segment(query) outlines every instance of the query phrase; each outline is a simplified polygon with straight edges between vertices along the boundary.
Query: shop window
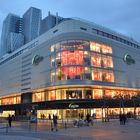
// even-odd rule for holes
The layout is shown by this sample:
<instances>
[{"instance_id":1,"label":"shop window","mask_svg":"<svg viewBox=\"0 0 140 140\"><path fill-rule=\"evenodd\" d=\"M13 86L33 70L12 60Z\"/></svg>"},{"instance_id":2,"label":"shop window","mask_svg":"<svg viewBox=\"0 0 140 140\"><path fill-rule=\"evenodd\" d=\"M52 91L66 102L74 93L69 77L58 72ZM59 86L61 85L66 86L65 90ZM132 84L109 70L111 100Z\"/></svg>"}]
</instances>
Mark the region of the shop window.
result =
<instances>
[{"instance_id":1,"label":"shop window","mask_svg":"<svg viewBox=\"0 0 140 140\"><path fill-rule=\"evenodd\" d=\"M48 91L48 100L53 101L51 100L56 100L56 95L55 91Z\"/></svg>"},{"instance_id":2,"label":"shop window","mask_svg":"<svg viewBox=\"0 0 140 140\"><path fill-rule=\"evenodd\" d=\"M61 100L61 90L56 90L56 100Z\"/></svg>"},{"instance_id":3,"label":"shop window","mask_svg":"<svg viewBox=\"0 0 140 140\"><path fill-rule=\"evenodd\" d=\"M2 98L1 100L1 104L4 105L17 104L21 103L21 96L13 96L15 97L10 97Z\"/></svg>"},{"instance_id":4,"label":"shop window","mask_svg":"<svg viewBox=\"0 0 140 140\"><path fill-rule=\"evenodd\" d=\"M67 90L66 93L66 99L81 99L82 97L82 90Z\"/></svg>"},{"instance_id":5,"label":"shop window","mask_svg":"<svg viewBox=\"0 0 140 140\"><path fill-rule=\"evenodd\" d=\"M113 90L105 90L104 98L111 99L113 98L114 94Z\"/></svg>"},{"instance_id":6,"label":"shop window","mask_svg":"<svg viewBox=\"0 0 140 140\"><path fill-rule=\"evenodd\" d=\"M85 90L85 98L88 99L92 99L92 90Z\"/></svg>"},{"instance_id":7,"label":"shop window","mask_svg":"<svg viewBox=\"0 0 140 140\"><path fill-rule=\"evenodd\" d=\"M102 89L93 89L93 99L102 99L103 95L103 93Z\"/></svg>"},{"instance_id":8,"label":"shop window","mask_svg":"<svg viewBox=\"0 0 140 140\"><path fill-rule=\"evenodd\" d=\"M33 93L32 96L32 102L40 102L45 100L45 96L44 92L36 92L38 93Z\"/></svg>"}]
</instances>

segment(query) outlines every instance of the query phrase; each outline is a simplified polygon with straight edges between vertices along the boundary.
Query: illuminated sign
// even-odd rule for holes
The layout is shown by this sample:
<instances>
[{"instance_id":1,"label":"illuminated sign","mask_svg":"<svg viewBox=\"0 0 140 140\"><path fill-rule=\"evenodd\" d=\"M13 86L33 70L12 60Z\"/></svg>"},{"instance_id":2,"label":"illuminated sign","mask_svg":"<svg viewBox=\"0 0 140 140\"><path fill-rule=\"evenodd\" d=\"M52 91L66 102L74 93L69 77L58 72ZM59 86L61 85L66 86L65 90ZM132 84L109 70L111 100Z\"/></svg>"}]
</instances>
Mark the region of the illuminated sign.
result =
<instances>
[{"instance_id":1,"label":"illuminated sign","mask_svg":"<svg viewBox=\"0 0 140 140\"><path fill-rule=\"evenodd\" d=\"M125 54L125 55L123 59L125 63L129 65L134 64L135 64L135 61L129 54Z\"/></svg>"},{"instance_id":2,"label":"illuminated sign","mask_svg":"<svg viewBox=\"0 0 140 140\"><path fill-rule=\"evenodd\" d=\"M43 56L35 55L32 60L32 65L38 65L42 60L43 62Z\"/></svg>"},{"instance_id":3,"label":"illuminated sign","mask_svg":"<svg viewBox=\"0 0 140 140\"><path fill-rule=\"evenodd\" d=\"M70 106L68 107L72 109L79 108L79 105L74 103L70 103L69 105Z\"/></svg>"}]
</instances>

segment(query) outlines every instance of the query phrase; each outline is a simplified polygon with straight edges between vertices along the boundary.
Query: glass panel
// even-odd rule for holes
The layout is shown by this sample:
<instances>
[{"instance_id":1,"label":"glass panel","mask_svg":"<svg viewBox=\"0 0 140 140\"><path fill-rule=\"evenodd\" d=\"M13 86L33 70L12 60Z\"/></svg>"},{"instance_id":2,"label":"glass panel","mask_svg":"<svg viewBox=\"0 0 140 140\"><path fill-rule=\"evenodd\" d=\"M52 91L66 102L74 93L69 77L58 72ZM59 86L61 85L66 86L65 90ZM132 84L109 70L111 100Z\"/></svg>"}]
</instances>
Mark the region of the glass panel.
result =
<instances>
[{"instance_id":1,"label":"glass panel","mask_svg":"<svg viewBox=\"0 0 140 140\"><path fill-rule=\"evenodd\" d=\"M74 89L73 90L71 89L69 90L67 90L66 93L66 98L69 99L82 99L82 90L78 90Z\"/></svg>"},{"instance_id":2,"label":"glass panel","mask_svg":"<svg viewBox=\"0 0 140 140\"><path fill-rule=\"evenodd\" d=\"M103 90L101 89L93 89L93 99L102 99L103 95Z\"/></svg>"},{"instance_id":3,"label":"glass panel","mask_svg":"<svg viewBox=\"0 0 140 140\"><path fill-rule=\"evenodd\" d=\"M36 93L33 93L32 96L32 102L38 102L45 101L45 96L44 92L40 92Z\"/></svg>"},{"instance_id":4,"label":"glass panel","mask_svg":"<svg viewBox=\"0 0 140 140\"><path fill-rule=\"evenodd\" d=\"M107 54L107 53L112 54L112 48L108 46L104 45L102 45L102 53Z\"/></svg>"},{"instance_id":5,"label":"glass panel","mask_svg":"<svg viewBox=\"0 0 140 140\"><path fill-rule=\"evenodd\" d=\"M91 60L91 65L97 67L101 67L101 55L99 54L92 53Z\"/></svg>"},{"instance_id":6,"label":"glass panel","mask_svg":"<svg viewBox=\"0 0 140 140\"><path fill-rule=\"evenodd\" d=\"M97 43L93 42L90 42L90 49L91 51L100 52L101 48L101 45Z\"/></svg>"},{"instance_id":7,"label":"glass panel","mask_svg":"<svg viewBox=\"0 0 140 140\"><path fill-rule=\"evenodd\" d=\"M55 91L48 91L48 100L56 100L56 96Z\"/></svg>"},{"instance_id":8,"label":"glass panel","mask_svg":"<svg viewBox=\"0 0 140 140\"><path fill-rule=\"evenodd\" d=\"M67 79L82 79L83 71L84 73L84 68L82 67L63 67L65 68L61 68L62 75L66 75Z\"/></svg>"},{"instance_id":9,"label":"glass panel","mask_svg":"<svg viewBox=\"0 0 140 140\"><path fill-rule=\"evenodd\" d=\"M62 66L69 65L83 65L83 55L84 57L83 51L76 50L72 52L71 51L67 51L61 52L61 58Z\"/></svg>"},{"instance_id":10,"label":"glass panel","mask_svg":"<svg viewBox=\"0 0 140 140\"><path fill-rule=\"evenodd\" d=\"M51 48L51 52L54 52L55 50L55 45L52 45Z\"/></svg>"},{"instance_id":11,"label":"glass panel","mask_svg":"<svg viewBox=\"0 0 140 140\"><path fill-rule=\"evenodd\" d=\"M56 52L60 52L61 48L61 47L60 43L57 43L55 47L56 47Z\"/></svg>"},{"instance_id":12,"label":"glass panel","mask_svg":"<svg viewBox=\"0 0 140 140\"><path fill-rule=\"evenodd\" d=\"M100 70L93 70L92 73L92 80L98 81L102 81L102 71Z\"/></svg>"},{"instance_id":13,"label":"glass panel","mask_svg":"<svg viewBox=\"0 0 140 140\"><path fill-rule=\"evenodd\" d=\"M82 78L86 79L91 80L91 71L89 67L85 67L85 70L84 77Z\"/></svg>"},{"instance_id":14,"label":"glass panel","mask_svg":"<svg viewBox=\"0 0 140 140\"><path fill-rule=\"evenodd\" d=\"M114 82L114 73L111 71L103 71L102 76L102 80L108 82Z\"/></svg>"},{"instance_id":15,"label":"glass panel","mask_svg":"<svg viewBox=\"0 0 140 140\"><path fill-rule=\"evenodd\" d=\"M56 90L56 100L61 100L61 90Z\"/></svg>"},{"instance_id":16,"label":"glass panel","mask_svg":"<svg viewBox=\"0 0 140 140\"><path fill-rule=\"evenodd\" d=\"M12 97L6 97L1 99L1 104L4 105L17 104L21 103L21 96L16 96Z\"/></svg>"}]
</instances>

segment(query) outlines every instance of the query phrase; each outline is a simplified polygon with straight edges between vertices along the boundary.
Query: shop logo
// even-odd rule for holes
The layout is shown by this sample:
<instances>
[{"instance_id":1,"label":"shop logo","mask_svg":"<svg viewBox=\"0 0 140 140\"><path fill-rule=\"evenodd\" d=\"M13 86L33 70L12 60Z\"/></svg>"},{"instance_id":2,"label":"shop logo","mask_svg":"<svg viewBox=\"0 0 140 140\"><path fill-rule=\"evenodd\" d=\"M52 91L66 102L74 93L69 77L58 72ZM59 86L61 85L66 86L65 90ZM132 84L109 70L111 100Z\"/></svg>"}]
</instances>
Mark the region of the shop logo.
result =
<instances>
[{"instance_id":1,"label":"shop logo","mask_svg":"<svg viewBox=\"0 0 140 140\"><path fill-rule=\"evenodd\" d=\"M68 107L72 109L79 108L79 105L74 103L70 103L69 105L70 106Z\"/></svg>"},{"instance_id":2,"label":"shop logo","mask_svg":"<svg viewBox=\"0 0 140 140\"><path fill-rule=\"evenodd\" d=\"M125 54L124 58L124 62L129 65L134 64L135 64L135 60L128 54Z\"/></svg>"},{"instance_id":3,"label":"shop logo","mask_svg":"<svg viewBox=\"0 0 140 140\"><path fill-rule=\"evenodd\" d=\"M44 57L43 59L43 56L35 55L32 60L32 65L36 66L37 65L42 61L43 61Z\"/></svg>"}]
</instances>

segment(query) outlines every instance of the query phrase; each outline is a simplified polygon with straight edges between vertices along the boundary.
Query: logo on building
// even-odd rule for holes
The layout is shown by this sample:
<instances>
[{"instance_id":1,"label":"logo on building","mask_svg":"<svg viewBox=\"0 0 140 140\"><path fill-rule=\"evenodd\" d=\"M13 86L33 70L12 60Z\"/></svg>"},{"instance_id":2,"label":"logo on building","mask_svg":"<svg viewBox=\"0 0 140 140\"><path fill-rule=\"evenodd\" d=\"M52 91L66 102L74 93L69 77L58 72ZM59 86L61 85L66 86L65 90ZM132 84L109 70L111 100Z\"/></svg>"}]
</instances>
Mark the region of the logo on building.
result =
<instances>
[{"instance_id":1,"label":"logo on building","mask_svg":"<svg viewBox=\"0 0 140 140\"><path fill-rule=\"evenodd\" d=\"M129 54L125 54L125 55L123 59L125 63L129 65L134 64L135 64L135 61Z\"/></svg>"},{"instance_id":2,"label":"logo on building","mask_svg":"<svg viewBox=\"0 0 140 140\"><path fill-rule=\"evenodd\" d=\"M70 106L68 107L72 109L79 108L79 105L74 103L70 103L69 105Z\"/></svg>"},{"instance_id":3,"label":"logo on building","mask_svg":"<svg viewBox=\"0 0 140 140\"><path fill-rule=\"evenodd\" d=\"M38 65L42 60L43 62L44 57L43 59L43 56L35 55L32 60L32 65L36 65L34 66Z\"/></svg>"}]
</instances>

